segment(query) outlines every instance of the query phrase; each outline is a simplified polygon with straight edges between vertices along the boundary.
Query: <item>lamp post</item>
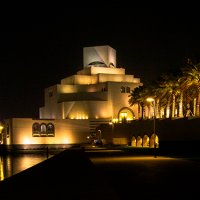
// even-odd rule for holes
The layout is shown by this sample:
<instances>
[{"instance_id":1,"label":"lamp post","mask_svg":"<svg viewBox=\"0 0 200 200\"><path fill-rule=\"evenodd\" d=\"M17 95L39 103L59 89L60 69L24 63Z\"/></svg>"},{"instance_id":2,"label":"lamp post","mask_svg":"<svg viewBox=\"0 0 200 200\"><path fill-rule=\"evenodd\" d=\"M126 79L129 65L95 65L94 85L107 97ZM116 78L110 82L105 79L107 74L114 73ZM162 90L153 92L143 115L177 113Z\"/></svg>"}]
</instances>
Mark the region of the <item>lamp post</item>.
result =
<instances>
[{"instance_id":1,"label":"lamp post","mask_svg":"<svg viewBox=\"0 0 200 200\"><path fill-rule=\"evenodd\" d=\"M102 145L102 139L101 130L100 129L96 132L98 132L98 139L100 144Z\"/></svg>"},{"instance_id":2,"label":"lamp post","mask_svg":"<svg viewBox=\"0 0 200 200\"><path fill-rule=\"evenodd\" d=\"M3 138L4 140L2 131L4 127L4 125L3 127L0 123L0 137L1 135L0 140L0 144L3 144Z\"/></svg>"},{"instance_id":3,"label":"lamp post","mask_svg":"<svg viewBox=\"0 0 200 200\"><path fill-rule=\"evenodd\" d=\"M154 115L153 116L153 127L154 141L154 156L156 159L156 128L155 124L156 126L156 122L155 109L156 111L155 106L155 99L151 97L150 97L146 99L148 102L153 102Z\"/></svg>"},{"instance_id":4,"label":"lamp post","mask_svg":"<svg viewBox=\"0 0 200 200\"><path fill-rule=\"evenodd\" d=\"M108 123L110 124L108 125L111 125L111 144L113 144L113 131L114 125L112 121Z\"/></svg>"}]
</instances>

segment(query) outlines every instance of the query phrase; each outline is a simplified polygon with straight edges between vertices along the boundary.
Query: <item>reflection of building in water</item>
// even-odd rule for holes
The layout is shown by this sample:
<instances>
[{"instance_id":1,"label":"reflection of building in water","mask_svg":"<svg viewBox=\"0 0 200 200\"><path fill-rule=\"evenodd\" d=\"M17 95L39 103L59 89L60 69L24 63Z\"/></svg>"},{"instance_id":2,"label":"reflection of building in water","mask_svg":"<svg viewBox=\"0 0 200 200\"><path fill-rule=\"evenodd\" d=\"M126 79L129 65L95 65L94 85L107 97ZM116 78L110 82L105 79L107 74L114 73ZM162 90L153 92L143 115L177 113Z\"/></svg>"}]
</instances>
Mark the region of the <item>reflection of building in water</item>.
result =
<instances>
[{"instance_id":1,"label":"reflection of building in water","mask_svg":"<svg viewBox=\"0 0 200 200\"><path fill-rule=\"evenodd\" d=\"M27 154L25 155L21 154L17 155L11 155L1 156L0 159L0 181L4 180L4 179L9 177L20 172L37 164L45 160L46 158L46 156L41 154Z\"/></svg>"},{"instance_id":2,"label":"reflection of building in water","mask_svg":"<svg viewBox=\"0 0 200 200\"><path fill-rule=\"evenodd\" d=\"M0 157L0 181L4 180L4 174L3 161L2 157Z\"/></svg>"},{"instance_id":3,"label":"reflection of building in water","mask_svg":"<svg viewBox=\"0 0 200 200\"><path fill-rule=\"evenodd\" d=\"M4 179L13 175L12 161L11 156L12 155L6 155L8 156L0 156L0 181L4 180Z\"/></svg>"},{"instance_id":4,"label":"reflection of building in water","mask_svg":"<svg viewBox=\"0 0 200 200\"><path fill-rule=\"evenodd\" d=\"M46 88L44 92L44 106L39 109L39 119L23 118L17 118L9 119L4 121L5 126L3 142L5 144L13 144L17 145L30 144L52 144L56 145L65 144L74 144L87 142L87 136L96 133L96 127L102 123L130 121L128 120L138 119L136 105L130 107L128 101L131 90L141 85L140 79L125 73L125 69L121 67L117 67L116 58L116 50L108 46L97 46L93 47L85 47L83 50L83 69L79 71L74 75L62 79L60 83Z\"/></svg>"}]
</instances>

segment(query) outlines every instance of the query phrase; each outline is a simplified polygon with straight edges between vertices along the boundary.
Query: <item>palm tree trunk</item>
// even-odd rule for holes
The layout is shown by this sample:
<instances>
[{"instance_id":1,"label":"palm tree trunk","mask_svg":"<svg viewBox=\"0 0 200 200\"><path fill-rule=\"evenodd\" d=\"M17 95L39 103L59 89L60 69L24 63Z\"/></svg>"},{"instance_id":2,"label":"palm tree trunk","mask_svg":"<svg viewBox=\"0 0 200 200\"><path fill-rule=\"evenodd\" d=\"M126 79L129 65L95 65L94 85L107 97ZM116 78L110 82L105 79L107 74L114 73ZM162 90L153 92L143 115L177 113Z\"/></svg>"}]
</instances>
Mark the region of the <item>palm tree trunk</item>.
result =
<instances>
[{"instance_id":1,"label":"palm tree trunk","mask_svg":"<svg viewBox=\"0 0 200 200\"><path fill-rule=\"evenodd\" d=\"M143 104L142 106L142 111L141 116L142 114L141 118L144 119L145 109Z\"/></svg>"},{"instance_id":2,"label":"palm tree trunk","mask_svg":"<svg viewBox=\"0 0 200 200\"><path fill-rule=\"evenodd\" d=\"M170 101L168 100L166 108L166 118L169 118L170 116Z\"/></svg>"},{"instance_id":3,"label":"palm tree trunk","mask_svg":"<svg viewBox=\"0 0 200 200\"><path fill-rule=\"evenodd\" d=\"M160 118L160 114L159 105L159 99L157 99L156 102L156 111L155 109L156 113L155 114L156 118Z\"/></svg>"},{"instance_id":4,"label":"palm tree trunk","mask_svg":"<svg viewBox=\"0 0 200 200\"><path fill-rule=\"evenodd\" d=\"M196 112L196 116L200 116L200 109L199 111L200 107L200 88L199 90L197 99Z\"/></svg>"},{"instance_id":5,"label":"palm tree trunk","mask_svg":"<svg viewBox=\"0 0 200 200\"><path fill-rule=\"evenodd\" d=\"M172 98L172 104L171 117L174 118L175 108L175 95L173 93Z\"/></svg>"},{"instance_id":6,"label":"palm tree trunk","mask_svg":"<svg viewBox=\"0 0 200 200\"><path fill-rule=\"evenodd\" d=\"M182 90L180 96L179 109L179 117L183 117L183 94Z\"/></svg>"},{"instance_id":7,"label":"palm tree trunk","mask_svg":"<svg viewBox=\"0 0 200 200\"><path fill-rule=\"evenodd\" d=\"M138 104L138 119L142 118L141 117L141 113L140 110L141 108L139 102Z\"/></svg>"},{"instance_id":8,"label":"palm tree trunk","mask_svg":"<svg viewBox=\"0 0 200 200\"><path fill-rule=\"evenodd\" d=\"M151 117L151 107L152 106L148 105L148 119L152 118Z\"/></svg>"},{"instance_id":9,"label":"palm tree trunk","mask_svg":"<svg viewBox=\"0 0 200 200\"><path fill-rule=\"evenodd\" d=\"M193 112L194 116L197 116L197 112L196 114L197 110L197 99L195 97L193 100Z\"/></svg>"},{"instance_id":10,"label":"palm tree trunk","mask_svg":"<svg viewBox=\"0 0 200 200\"><path fill-rule=\"evenodd\" d=\"M164 110L166 110L162 107L161 106L159 111L161 112L159 112L160 118L164 118L165 117L165 113Z\"/></svg>"}]
</instances>

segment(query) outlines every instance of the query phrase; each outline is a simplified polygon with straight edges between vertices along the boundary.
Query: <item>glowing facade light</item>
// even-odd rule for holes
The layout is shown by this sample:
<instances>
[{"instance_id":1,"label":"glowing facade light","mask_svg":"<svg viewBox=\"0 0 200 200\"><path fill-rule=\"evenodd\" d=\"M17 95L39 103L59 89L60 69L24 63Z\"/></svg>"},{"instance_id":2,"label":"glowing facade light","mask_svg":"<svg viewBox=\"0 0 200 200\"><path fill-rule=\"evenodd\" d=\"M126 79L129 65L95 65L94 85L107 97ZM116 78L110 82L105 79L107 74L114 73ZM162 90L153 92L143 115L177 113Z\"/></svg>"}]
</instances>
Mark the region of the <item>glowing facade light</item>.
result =
<instances>
[{"instance_id":1,"label":"glowing facade light","mask_svg":"<svg viewBox=\"0 0 200 200\"><path fill-rule=\"evenodd\" d=\"M150 97L149 96L146 100L149 102L154 102L156 100L154 98Z\"/></svg>"},{"instance_id":2,"label":"glowing facade light","mask_svg":"<svg viewBox=\"0 0 200 200\"><path fill-rule=\"evenodd\" d=\"M23 144L31 144L30 140L27 138L25 138Z\"/></svg>"},{"instance_id":3,"label":"glowing facade light","mask_svg":"<svg viewBox=\"0 0 200 200\"><path fill-rule=\"evenodd\" d=\"M1 134L4 127L1 125L0 126L0 132Z\"/></svg>"},{"instance_id":4,"label":"glowing facade light","mask_svg":"<svg viewBox=\"0 0 200 200\"><path fill-rule=\"evenodd\" d=\"M118 123L119 121L119 119L117 118L115 118L113 119L112 120L113 123Z\"/></svg>"},{"instance_id":5,"label":"glowing facade light","mask_svg":"<svg viewBox=\"0 0 200 200\"><path fill-rule=\"evenodd\" d=\"M63 144L69 144L70 143L68 138L64 138L63 140Z\"/></svg>"}]
</instances>

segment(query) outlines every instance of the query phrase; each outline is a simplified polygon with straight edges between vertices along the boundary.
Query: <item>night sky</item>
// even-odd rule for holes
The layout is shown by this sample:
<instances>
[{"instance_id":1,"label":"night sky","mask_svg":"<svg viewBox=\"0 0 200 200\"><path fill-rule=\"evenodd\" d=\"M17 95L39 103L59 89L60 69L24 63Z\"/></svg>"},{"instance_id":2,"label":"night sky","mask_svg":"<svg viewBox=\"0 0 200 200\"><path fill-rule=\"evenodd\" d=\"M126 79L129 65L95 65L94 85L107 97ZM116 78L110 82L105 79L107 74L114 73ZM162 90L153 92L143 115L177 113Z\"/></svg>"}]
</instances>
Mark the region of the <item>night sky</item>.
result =
<instances>
[{"instance_id":1,"label":"night sky","mask_svg":"<svg viewBox=\"0 0 200 200\"><path fill-rule=\"evenodd\" d=\"M39 116L39 107L44 106L44 88L60 83L60 80L75 73L83 68L83 47L89 46L108 45L117 50L117 66L122 67L126 69L126 74L132 74L136 77L141 79L141 82L146 83L157 78L161 74L171 71L175 71L181 68L186 57L200 57L200 26L198 13L196 10L198 7L194 5L181 7L181 5L174 7L170 5L160 5L160 8L153 5L134 6L132 5L122 5L116 1L109 1L113 3L100 3L96 5L84 6L54 6L54 4L46 6L30 5L23 7L3 7L0 15L1 19L0 30L0 64L1 68L0 89L0 119L15 117L30 117L34 118Z\"/></svg>"}]
</instances>

